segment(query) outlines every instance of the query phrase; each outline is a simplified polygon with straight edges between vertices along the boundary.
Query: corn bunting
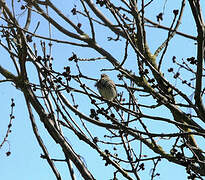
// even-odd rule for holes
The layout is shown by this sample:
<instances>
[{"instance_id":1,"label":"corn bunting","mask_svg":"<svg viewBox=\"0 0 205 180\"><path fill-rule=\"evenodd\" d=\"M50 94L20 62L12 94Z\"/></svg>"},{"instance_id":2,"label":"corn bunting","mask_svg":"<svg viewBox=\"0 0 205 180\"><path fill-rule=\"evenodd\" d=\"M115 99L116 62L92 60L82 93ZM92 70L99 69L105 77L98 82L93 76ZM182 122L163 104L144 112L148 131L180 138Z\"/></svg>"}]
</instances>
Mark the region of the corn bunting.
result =
<instances>
[{"instance_id":1,"label":"corn bunting","mask_svg":"<svg viewBox=\"0 0 205 180\"><path fill-rule=\"evenodd\" d=\"M115 84L109 77L109 76L105 74L101 74L101 79L97 81L96 85L95 85L97 88L101 96L107 100L113 101L117 95L116 85Z\"/></svg>"}]
</instances>

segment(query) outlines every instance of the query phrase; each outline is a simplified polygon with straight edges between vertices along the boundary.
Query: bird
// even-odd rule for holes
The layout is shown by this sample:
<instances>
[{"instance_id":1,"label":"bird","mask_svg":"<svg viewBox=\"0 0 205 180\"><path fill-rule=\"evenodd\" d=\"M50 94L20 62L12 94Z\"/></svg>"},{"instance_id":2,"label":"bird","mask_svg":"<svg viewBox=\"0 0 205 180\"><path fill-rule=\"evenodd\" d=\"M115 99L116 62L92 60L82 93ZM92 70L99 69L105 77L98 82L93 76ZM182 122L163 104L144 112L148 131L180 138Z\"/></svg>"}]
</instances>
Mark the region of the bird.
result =
<instances>
[{"instance_id":1,"label":"bird","mask_svg":"<svg viewBox=\"0 0 205 180\"><path fill-rule=\"evenodd\" d=\"M107 74L101 74L101 78L99 79L95 85L97 88L101 96L107 100L112 101L116 98L117 94L117 91L115 83L111 80Z\"/></svg>"}]
</instances>

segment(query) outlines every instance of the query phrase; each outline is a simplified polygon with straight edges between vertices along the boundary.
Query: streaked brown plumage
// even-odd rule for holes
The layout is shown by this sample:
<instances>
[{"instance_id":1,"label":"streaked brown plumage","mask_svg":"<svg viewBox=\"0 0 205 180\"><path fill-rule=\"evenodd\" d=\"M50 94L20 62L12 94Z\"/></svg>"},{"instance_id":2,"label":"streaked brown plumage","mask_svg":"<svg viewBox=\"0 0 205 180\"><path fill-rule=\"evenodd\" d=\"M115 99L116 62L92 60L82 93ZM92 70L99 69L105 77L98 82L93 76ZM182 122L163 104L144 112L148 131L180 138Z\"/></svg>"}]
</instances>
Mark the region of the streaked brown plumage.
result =
<instances>
[{"instance_id":1,"label":"streaked brown plumage","mask_svg":"<svg viewBox=\"0 0 205 180\"><path fill-rule=\"evenodd\" d=\"M101 79L99 80L98 81L95 86L96 86L99 92L102 97L108 100L113 101L117 95L117 92L115 83L110 79L108 75L104 74L101 74Z\"/></svg>"}]
</instances>

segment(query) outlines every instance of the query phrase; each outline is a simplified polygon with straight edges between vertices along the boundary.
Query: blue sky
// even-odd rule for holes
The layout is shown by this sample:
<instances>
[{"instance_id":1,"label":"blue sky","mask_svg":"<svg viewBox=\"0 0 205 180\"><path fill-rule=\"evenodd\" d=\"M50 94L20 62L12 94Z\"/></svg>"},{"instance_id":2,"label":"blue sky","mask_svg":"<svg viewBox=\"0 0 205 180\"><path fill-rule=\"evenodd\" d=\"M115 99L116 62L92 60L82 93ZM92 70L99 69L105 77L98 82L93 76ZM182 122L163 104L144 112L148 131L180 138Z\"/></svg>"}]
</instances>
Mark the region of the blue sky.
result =
<instances>
[{"instance_id":1,"label":"blue sky","mask_svg":"<svg viewBox=\"0 0 205 180\"><path fill-rule=\"evenodd\" d=\"M0 150L0 155L1 179L11 180L16 179L26 180L45 179L53 180L56 179L46 161L40 158L41 150L33 133L26 106L23 94L19 91L10 83L0 83L1 112L0 129L0 142L4 138L9 120L11 97L15 100L14 114L15 118L12 124L11 132L8 137L9 145L6 142ZM110 166L104 167L105 162L97 154L97 153L75 137L72 132L66 131L64 132L68 142L72 144L77 153L81 155L88 168L98 180L107 180L113 177L111 173L112 169ZM72 73L77 73L76 68L66 59L72 55L72 52L77 53L79 57L84 58L97 57L100 55L88 49L75 47L53 43L52 54L54 58L53 64L56 70L63 71L63 67L69 65L72 67ZM165 59L168 59L162 66L163 70L172 65L171 59L174 54L179 59L196 56L196 51L193 40L189 40L183 37L177 35L170 43ZM155 179L167 180L178 179L183 180L187 179L185 168L176 165L164 160L159 166L157 171L161 175ZM106 32L102 32L102 29L98 27L96 31L99 35L97 38L99 45L111 50L113 56L121 60L123 59L122 45L112 41L107 41L107 36ZM63 159L64 157L59 146L51 139L38 118L36 118L40 134L43 138L52 158ZM90 77L100 78L101 68L112 68L110 64L106 62L100 63L91 62L87 63L80 62L79 64L83 73ZM147 28L147 38L152 53L159 46L167 36L167 31L150 28ZM193 25L193 18L190 12L189 6L187 3L181 26L179 31L196 36L196 31ZM57 7L60 7L62 11L76 23L79 21L83 22L82 30L87 30L86 22L80 17L72 16L70 12L74 4L79 5L78 0L73 0L70 6L64 1L58 1ZM161 24L168 26L171 24L172 13L173 9L179 8L180 3L176 0L168 1L166 5L164 20ZM156 0L149 8L146 12L147 17L156 20L154 17L164 8L161 5L160 0ZM8 57L4 51L0 49L2 52L1 56L0 65L14 71L14 67L9 62ZM56 165L62 175L63 179L69 179L69 176L66 164L61 162L55 162ZM156 126L152 123L149 128L151 128L153 132L157 130L164 132L173 129L166 129L170 126L162 124L156 122ZM42 35L48 35L48 23L42 22L37 32ZM89 114L90 105L89 107L84 99L79 103L79 107L84 113ZM52 27L53 38L69 40L68 38L60 34ZM134 68L131 62L135 60L135 56L130 50L127 67ZM142 179L150 179L150 166L142 172ZM35 83L36 72L31 65L29 78ZM117 72L108 73L116 83L120 83L116 77ZM86 81L86 84L97 92L93 82ZM160 114L164 113L164 117L169 117L168 111L153 112L153 113ZM32 29L36 24L39 16L35 15ZM4 154L8 151L10 145L11 155L8 157ZM26 15L19 16L19 21L22 23ZM80 173L75 170L77 179L81 179ZM103 130L100 128L95 128L96 131L102 132L101 136L103 136ZM180 83L173 79L172 83L176 85ZM41 42L37 38L33 38L36 43ZM151 153L145 146L144 148L146 153ZM88 124L88 127L95 129L92 125ZM170 74L166 74L166 78L170 78ZM140 96L136 97L143 102ZM116 37L111 32L110 36ZM76 94L76 99L81 100ZM20 5L15 2L17 8ZM200 143L204 143L202 140Z\"/></svg>"}]
</instances>

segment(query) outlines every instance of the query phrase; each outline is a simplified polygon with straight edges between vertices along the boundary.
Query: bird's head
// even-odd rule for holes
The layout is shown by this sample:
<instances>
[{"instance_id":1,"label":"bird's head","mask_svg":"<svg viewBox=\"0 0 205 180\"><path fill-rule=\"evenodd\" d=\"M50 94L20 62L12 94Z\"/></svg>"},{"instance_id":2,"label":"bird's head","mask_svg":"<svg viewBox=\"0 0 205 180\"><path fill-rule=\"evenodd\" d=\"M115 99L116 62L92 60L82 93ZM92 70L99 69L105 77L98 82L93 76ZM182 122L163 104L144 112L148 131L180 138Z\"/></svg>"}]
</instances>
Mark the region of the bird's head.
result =
<instances>
[{"instance_id":1,"label":"bird's head","mask_svg":"<svg viewBox=\"0 0 205 180\"><path fill-rule=\"evenodd\" d=\"M102 75L101 73L101 78L109 78L109 76L108 75L103 73Z\"/></svg>"}]
</instances>

